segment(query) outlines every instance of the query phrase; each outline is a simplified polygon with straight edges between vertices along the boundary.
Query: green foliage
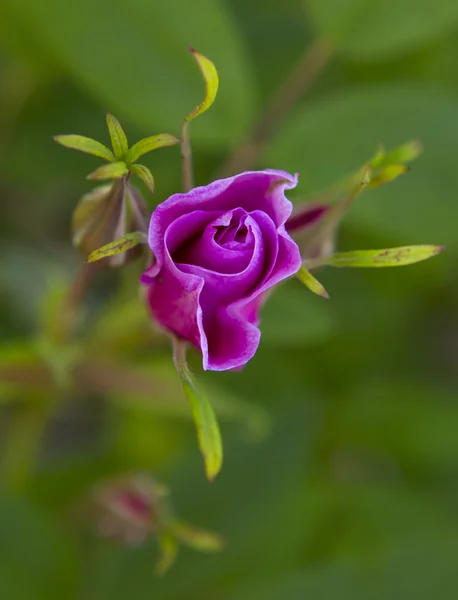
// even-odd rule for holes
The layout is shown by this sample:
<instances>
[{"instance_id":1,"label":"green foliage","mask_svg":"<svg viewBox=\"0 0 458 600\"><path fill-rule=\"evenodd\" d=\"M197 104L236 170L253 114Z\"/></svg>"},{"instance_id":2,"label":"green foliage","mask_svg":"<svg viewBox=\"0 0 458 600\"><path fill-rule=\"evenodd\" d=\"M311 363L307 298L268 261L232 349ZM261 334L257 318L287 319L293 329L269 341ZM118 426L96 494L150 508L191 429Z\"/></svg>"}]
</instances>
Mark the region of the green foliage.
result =
<instances>
[{"instance_id":1,"label":"green foliage","mask_svg":"<svg viewBox=\"0 0 458 600\"><path fill-rule=\"evenodd\" d=\"M429 0L404 0L400 2L393 0L374 2L370 0L311 0L307 4L310 8L310 14L320 32L328 37L343 51L360 60L369 60L410 51L430 40L450 32L458 23L458 6L449 0L440 0L433 5Z\"/></svg>"},{"instance_id":2,"label":"green foliage","mask_svg":"<svg viewBox=\"0 0 458 600\"><path fill-rule=\"evenodd\" d=\"M180 140L175 136L168 134L160 134L148 137L141 140L133 145L128 152L126 158L126 162L131 165L133 163L139 158L145 154L150 152L158 148L169 146L179 143Z\"/></svg>"},{"instance_id":3,"label":"green foliage","mask_svg":"<svg viewBox=\"0 0 458 600\"><path fill-rule=\"evenodd\" d=\"M410 265L430 258L439 254L445 247L429 245L422 246L408 246L404 247L379 250L369 250L353 251L334 254L327 258L325 264L336 267L389 267Z\"/></svg>"},{"instance_id":4,"label":"green foliage","mask_svg":"<svg viewBox=\"0 0 458 600\"><path fill-rule=\"evenodd\" d=\"M146 242L146 236L144 232L134 232L126 234L120 238L95 250L88 256L87 261L89 263L97 261L107 257L116 255L124 252L138 245Z\"/></svg>"},{"instance_id":5,"label":"green foliage","mask_svg":"<svg viewBox=\"0 0 458 600\"><path fill-rule=\"evenodd\" d=\"M211 482L219 472L221 468L223 459L223 450L221 434L217 419L212 406L210 402L198 387L195 378L187 366L186 357L186 347L184 342L174 339L174 358L176 368L181 378L185 395L190 403L194 421L196 426L197 434L199 445L204 461L206 476Z\"/></svg>"},{"instance_id":6,"label":"green foliage","mask_svg":"<svg viewBox=\"0 0 458 600\"><path fill-rule=\"evenodd\" d=\"M106 116L107 125L109 132L114 155L116 160L120 161L125 160L129 147L127 138L124 131L121 126L119 122L112 114L108 113Z\"/></svg>"},{"instance_id":7,"label":"green foliage","mask_svg":"<svg viewBox=\"0 0 458 600\"><path fill-rule=\"evenodd\" d=\"M160 5L136 0L130 4L112 6L111 2L84 0L74 5L69 13L58 0L46 0L38 6L33 0L7 1L5 7L6 17L24 37L28 32L52 55L57 55L59 64L65 74L87 88L93 98L144 131L160 128L175 129L200 93L200 81L193 76L193 65L189 63L185 45L191 41L196 48L203 49L217 65L223 82L221 98L211 116L195 133L195 137L217 147L239 138L253 113L253 84L249 74L249 60L230 12L221 0L197 0L191 5L183 2Z\"/></svg>"},{"instance_id":8,"label":"green foliage","mask_svg":"<svg viewBox=\"0 0 458 600\"><path fill-rule=\"evenodd\" d=\"M93 139L78 135L73 135L60 135L54 136L55 141L68 148L74 149L100 157L111 162L115 162L116 160L115 155L107 147Z\"/></svg>"},{"instance_id":9,"label":"green foliage","mask_svg":"<svg viewBox=\"0 0 458 600\"><path fill-rule=\"evenodd\" d=\"M0 401L1 405L0 596L13 600L151 600L316 598L428 600L438 594L446 600L456 598L458 564L456 351L458 286L454 274L457 211L458 79L455 68L458 39L457 9L454 0L386 2L321 0L270 2L236 0L158 3L139 0L124 4L98 0L70 4L54 1L8 0L0 4ZM197 186L216 179L223 156L252 128L263 107L317 34L334 40L334 57L279 129L256 166L300 172L299 188L288 195L298 205L306 198L334 202L356 195L335 243L338 256L355 248L378 248L435 242L448 245L442 257L408 269L326 269L312 272L333 293L330 303L308 292L294 279L272 293L261 310L261 349L245 369L232 373L199 373L199 354L190 352L190 365L224 428L224 467L211 486L202 475L190 408L170 359L170 340L153 327L137 284L140 266L135 262L116 272L100 269L78 315L73 343L63 341L58 315L82 258L70 249L68 224L78 198L88 193L77 220L95 216L111 186L95 188L81 176L98 167L91 154L115 163L103 117L108 109L119 117L132 146L124 160L131 165L139 158L155 179L155 196L148 209L180 189L179 152L144 152L176 143L182 117L202 100L202 80L185 47L190 43L217 65L221 84L213 108L191 125ZM147 471L166 483L178 516L169 515L181 548L173 568L160 578L155 572L161 540L171 563L174 544L159 535L137 547L101 540L91 500L93 487L108 477ZM51 138L58 131L82 132L104 143L66 135L58 141L81 152L64 152ZM216 548L224 540L222 552L203 555L181 546ZM89 234L82 228L75 242Z\"/></svg>"},{"instance_id":10,"label":"green foliage","mask_svg":"<svg viewBox=\"0 0 458 600\"><path fill-rule=\"evenodd\" d=\"M106 180L119 179L123 177L128 174L129 170L125 163L122 161L114 162L107 165L103 165L87 176L87 179L94 180Z\"/></svg>"},{"instance_id":11,"label":"green foliage","mask_svg":"<svg viewBox=\"0 0 458 600\"><path fill-rule=\"evenodd\" d=\"M329 296L324 287L303 265L296 275L300 282L304 284L308 289L314 293L323 297L329 299Z\"/></svg>"},{"instance_id":12,"label":"green foliage","mask_svg":"<svg viewBox=\"0 0 458 600\"><path fill-rule=\"evenodd\" d=\"M142 180L152 194L154 191L154 179L152 174L146 166L137 163L130 166L130 170L135 174Z\"/></svg>"}]
</instances>

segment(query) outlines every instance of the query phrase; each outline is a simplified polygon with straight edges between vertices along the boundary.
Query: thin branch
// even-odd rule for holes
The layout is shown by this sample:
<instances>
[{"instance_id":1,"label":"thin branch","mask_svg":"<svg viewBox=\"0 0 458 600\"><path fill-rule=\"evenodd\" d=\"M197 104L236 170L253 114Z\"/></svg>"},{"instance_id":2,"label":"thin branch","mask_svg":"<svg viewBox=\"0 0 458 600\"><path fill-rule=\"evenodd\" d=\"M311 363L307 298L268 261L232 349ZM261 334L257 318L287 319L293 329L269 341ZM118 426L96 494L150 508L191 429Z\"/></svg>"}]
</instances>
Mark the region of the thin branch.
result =
<instances>
[{"instance_id":1,"label":"thin branch","mask_svg":"<svg viewBox=\"0 0 458 600\"><path fill-rule=\"evenodd\" d=\"M284 119L301 99L314 82L316 78L328 63L333 53L333 48L327 40L319 39L308 48L283 84L274 95L257 123L246 140L237 148L222 167L222 177L229 176L253 167L263 152L267 144Z\"/></svg>"},{"instance_id":2,"label":"thin branch","mask_svg":"<svg viewBox=\"0 0 458 600\"><path fill-rule=\"evenodd\" d=\"M182 169L183 191L186 192L190 191L193 187L193 174L192 153L190 140L189 123L188 121L183 121L181 132L181 151Z\"/></svg>"}]
</instances>

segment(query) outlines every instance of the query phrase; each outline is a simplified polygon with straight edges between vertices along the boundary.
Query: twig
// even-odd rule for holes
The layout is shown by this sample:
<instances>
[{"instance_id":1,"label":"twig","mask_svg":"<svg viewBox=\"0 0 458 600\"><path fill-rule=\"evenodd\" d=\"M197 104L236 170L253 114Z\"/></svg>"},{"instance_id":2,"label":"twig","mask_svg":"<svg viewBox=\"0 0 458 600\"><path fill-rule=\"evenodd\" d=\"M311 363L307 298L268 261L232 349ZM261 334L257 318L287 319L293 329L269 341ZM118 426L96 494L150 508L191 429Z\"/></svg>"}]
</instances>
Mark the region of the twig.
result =
<instances>
[{"instance_id":1,"label":"twig","mask_svg":"<svg viewBox=\"0 0 458 600\"><path fill-rule=\"evenodd\" d=\"M241 144L227 160L222 168L222 177L228 176L253 167L264 150L268 142L285 118L304 95L319 74L328 63L333 53L333 48L327 40L321 38L312 44L305 52L291 72L289 76L274 95L257 123L246 140Z\"/></svg>"},{"instance_id":2,"label":"twig","mask_svg":"<svg viewBox=\"0 0 458 600\"><path fill-rule=\"evenodd\" d=\"M181 149L182 169L183 191L186 192L190 191L193 187L193 175L192 154L189 129L189 122L185 120L182 125L181 132Z\"/></svg>"}]
</instances>

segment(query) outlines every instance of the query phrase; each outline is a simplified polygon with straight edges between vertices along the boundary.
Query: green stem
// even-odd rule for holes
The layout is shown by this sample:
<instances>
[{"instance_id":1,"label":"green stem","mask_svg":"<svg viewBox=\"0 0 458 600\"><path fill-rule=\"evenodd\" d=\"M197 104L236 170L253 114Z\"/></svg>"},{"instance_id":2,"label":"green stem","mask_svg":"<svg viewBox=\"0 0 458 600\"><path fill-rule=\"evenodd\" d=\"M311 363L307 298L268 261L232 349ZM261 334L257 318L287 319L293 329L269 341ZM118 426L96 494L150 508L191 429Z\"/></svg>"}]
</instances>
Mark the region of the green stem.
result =
<instances>
[{"instance_id":1,"label":"green stem","mask_svg":"<svg viewBox=\"0 0 458 600\"><path fill-rule=\"evenodd\" d=\"M246 140L241 144L227 160L222 168L222 177L229 176L251 168L255 165L271 138L285 118L302 98L328 63L333 53L333 48L327 40L321 38L314 42L305 52L282 85L278 88Z\"/></svg>"},{"instance_id":2,"label":"green stem","mask_svg":"<svg viewBox=\"0 0 458 600\"><path fill-rule=\"evenodd\" d=\"M189 125L189 121L183 121L181 132L181 149L182 169L183 189L184 193L190 191L194 187L193 180L193 175L192 154L190 138Z\"/></svg>"}]
</instances>

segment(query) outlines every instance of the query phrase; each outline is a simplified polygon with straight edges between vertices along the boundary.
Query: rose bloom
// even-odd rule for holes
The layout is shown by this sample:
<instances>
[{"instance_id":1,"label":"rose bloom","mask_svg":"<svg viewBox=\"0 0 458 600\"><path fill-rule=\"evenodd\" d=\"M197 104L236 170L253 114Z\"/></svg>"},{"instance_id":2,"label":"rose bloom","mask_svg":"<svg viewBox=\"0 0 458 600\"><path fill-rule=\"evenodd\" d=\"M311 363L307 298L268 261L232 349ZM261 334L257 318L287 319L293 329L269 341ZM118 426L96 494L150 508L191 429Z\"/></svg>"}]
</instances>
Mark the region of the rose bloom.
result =
<instances>
[{"instance_id":1,"label":"rose bloom","mask_svg":"<svg viewBox=\"0 0 458 600\"><path fill-rule=\"evenodd\" d=\"M296 187L298 177L282 171L268 169L255 172L247 172L181 193L173 195L157 207L152 216L149 229L149 244L155 257L153 265L142 274L142 283L146 285L146 296L152 316L162 327L192 344L202 352L203 368L218 371L242 367L255 353L260 342L259 312L267 291L279 282L296 273L302 264L299 248L286 231L285 223L292 213L292 204L285 197L285 190Z\"/></svg>"}]
</instances>

